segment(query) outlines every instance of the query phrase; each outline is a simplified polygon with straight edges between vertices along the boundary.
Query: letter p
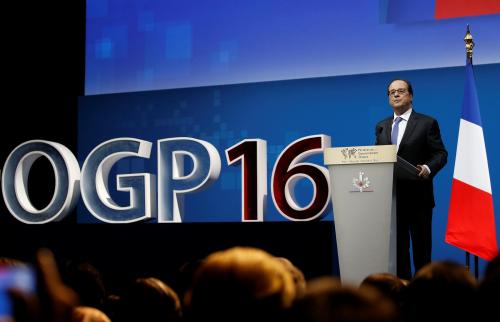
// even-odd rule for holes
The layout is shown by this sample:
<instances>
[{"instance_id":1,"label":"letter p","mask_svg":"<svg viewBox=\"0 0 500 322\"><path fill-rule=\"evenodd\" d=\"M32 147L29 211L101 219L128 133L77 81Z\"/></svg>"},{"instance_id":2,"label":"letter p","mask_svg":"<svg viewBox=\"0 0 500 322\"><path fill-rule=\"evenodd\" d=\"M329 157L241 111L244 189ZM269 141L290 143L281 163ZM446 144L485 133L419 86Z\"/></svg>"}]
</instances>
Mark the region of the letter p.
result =
<instances>
[{"instance_id":1,"label":"letter p","mask_svg":"<svg viewBox=\"0 0 500 322\"><path fill-rule=\"evenodd\" d=\"M183 200L184 194L201 190L205 188L218 178L221 170L221 162L220 157L215 147L210 143L205 141L187 137L179 137L158 140L158 222L182 222L183 214ZM193 163L192 169L188 175L184 170L185 166L184 162L186 157L189 157Z\"/></svg>"}]
</instances>

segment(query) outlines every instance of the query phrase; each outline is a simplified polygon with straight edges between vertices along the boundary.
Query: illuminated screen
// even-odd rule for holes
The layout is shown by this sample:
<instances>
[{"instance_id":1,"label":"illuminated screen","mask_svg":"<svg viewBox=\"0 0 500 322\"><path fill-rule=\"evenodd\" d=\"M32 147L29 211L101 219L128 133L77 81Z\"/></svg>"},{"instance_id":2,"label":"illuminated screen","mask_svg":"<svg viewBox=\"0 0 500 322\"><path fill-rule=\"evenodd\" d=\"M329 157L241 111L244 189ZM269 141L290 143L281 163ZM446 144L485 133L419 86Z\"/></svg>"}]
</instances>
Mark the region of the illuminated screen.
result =
<instances>
[{"instance_id":1,"label":"illuminated screen","mask_svg":"<svg viewBox=\"0 0 500 322\"><path fill-rule=\"evenodd\" d=\"M354 0L282 1L254 0L250 1L204 0L87 0L86 94L109 93L278 80L455 66L462 66L464 59L463 39L467 23L470 24L477 43L475 58L475 65L500 62L500 21L498 1L411 0Z\"/></svg>"}]
</instances>

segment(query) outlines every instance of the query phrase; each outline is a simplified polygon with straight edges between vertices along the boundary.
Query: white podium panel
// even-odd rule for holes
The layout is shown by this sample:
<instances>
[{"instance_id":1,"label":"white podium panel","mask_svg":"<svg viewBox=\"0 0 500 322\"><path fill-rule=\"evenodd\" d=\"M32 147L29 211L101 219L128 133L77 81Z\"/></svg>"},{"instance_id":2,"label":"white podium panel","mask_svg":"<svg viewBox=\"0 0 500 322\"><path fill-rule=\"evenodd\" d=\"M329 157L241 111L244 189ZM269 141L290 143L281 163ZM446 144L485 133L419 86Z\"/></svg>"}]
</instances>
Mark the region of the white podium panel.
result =
<instances>
[{"instance_id":1,"label":"white podium panel","mask_svg":"<svg viewBox=\"0 0 500 322\"><path fill-rule=\"evenodd\" d=\"M386 146L373 146L330 148L324 151L325 163L328 167L331 181L333 210L339 260L340 276L343 283L358 284L367 276L372 273L385 272L396 273L396 229L395 202L393 196L393 171L396 160L396 149L394 145Z\"/></svg>"}]
</instances>

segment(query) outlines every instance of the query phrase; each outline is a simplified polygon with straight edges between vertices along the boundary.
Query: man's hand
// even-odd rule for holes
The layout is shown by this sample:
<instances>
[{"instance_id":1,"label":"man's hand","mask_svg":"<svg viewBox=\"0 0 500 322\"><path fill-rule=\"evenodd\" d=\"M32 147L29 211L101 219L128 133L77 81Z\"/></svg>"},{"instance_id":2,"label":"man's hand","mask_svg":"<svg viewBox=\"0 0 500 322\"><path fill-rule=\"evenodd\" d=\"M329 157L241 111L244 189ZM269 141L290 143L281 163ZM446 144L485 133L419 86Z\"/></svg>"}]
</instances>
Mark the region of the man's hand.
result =
<instances>
[{"instance_id":1,"label":"man's hand","mask_svg":"<svg viewBox=\"0 0 500 322\"><path fill-rule=\"evenodd\" d=\"M419 171L418 176L423 178L425 179L429 178L430 173L426 166L421 165L417 165L417 167Z\"/></svg>"},{"instance_id":2,"label":"man's hand","mask_svg":"<svg viewBox=\"0 0 500 322\"><path fill-rule=\"evenodd\" d=\"M76 293L62 282L53 253L47 249L40 249L37 253L36 264L39 274L37 283L38 291L38 295L28 295L14 289L10 293L14 306L14 317L16 322L72 322L72 314L74 309L78 303L78 297Z\"/></svg>"}]
</instances>

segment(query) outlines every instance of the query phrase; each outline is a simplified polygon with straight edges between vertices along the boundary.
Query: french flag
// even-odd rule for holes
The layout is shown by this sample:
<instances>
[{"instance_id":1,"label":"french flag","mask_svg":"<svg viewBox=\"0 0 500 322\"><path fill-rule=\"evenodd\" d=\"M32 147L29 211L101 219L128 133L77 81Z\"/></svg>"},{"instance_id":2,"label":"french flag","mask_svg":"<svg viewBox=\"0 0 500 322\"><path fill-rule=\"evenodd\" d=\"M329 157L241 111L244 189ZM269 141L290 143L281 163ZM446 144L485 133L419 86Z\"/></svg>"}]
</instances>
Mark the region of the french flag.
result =
<instances>
[{"instance_id":1,"label":"french flag","mask_svg":"<svg viewBox=\"0 0 500 322\"><path fill-rule=\"evenodd\" d=\"M448 220L445 239L447 243L486 260L492 260L498 253L498 247L496 235L492 194L487 157L473 69L472 59L468 57L466 67L466 80L464 98L460 123L454 171Z\"/></svg>"}]
</instances>

